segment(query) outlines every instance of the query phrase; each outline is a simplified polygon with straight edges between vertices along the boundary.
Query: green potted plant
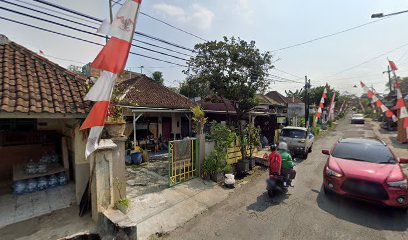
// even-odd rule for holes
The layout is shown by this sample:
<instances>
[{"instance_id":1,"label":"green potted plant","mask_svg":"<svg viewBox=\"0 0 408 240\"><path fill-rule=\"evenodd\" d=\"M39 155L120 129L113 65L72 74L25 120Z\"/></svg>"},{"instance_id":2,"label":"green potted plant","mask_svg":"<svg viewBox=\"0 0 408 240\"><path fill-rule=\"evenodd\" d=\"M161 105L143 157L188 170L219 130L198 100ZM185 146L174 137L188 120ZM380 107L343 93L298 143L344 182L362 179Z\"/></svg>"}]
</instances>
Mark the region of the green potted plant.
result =
<instances>
[{"instance_id":1,"label":"green potted plant","mask_svg":"<svg viewBox=\"0 0 408 240\"><path fill-rule=\"evenodd\" d=\"M253 168L255 165L255 158L253 158L253 154L255 149L261 144L260 139L260 129L253 126L254 125L249 124L245 129L246 142L249 149L249 169L253 169Z\"/></svg>"},{"instance_id":2,"label":"green potted plant","mask_svg":"<svg viewBox=\"0 0 408 240\"><path fill-rule=\"evenodd\" d=\"M128 198L127 197L123 197L121 193L123 189L124 185L124 183L117 178L115 178L113 184L114 182L114 185L117 189L118 190L120 199L115 203L115 207L123 213L126 214L129 210L130 206L130 202Z\"/></svg>"},{"instance_id":3,"label":"green potted plant","mask_svg":"<svg viewBox=\"0 0 408 240\"><path fill-rule=\"evenodd\" d=\"M124 136L124 132L126 127L126 122L123 115L123 108L119 106L113 105L111 105L108 110L108 114L107 118L105 122L105 128L108 135L113 138L117 137L121 137Z\"/></svg>"}]
</instances>

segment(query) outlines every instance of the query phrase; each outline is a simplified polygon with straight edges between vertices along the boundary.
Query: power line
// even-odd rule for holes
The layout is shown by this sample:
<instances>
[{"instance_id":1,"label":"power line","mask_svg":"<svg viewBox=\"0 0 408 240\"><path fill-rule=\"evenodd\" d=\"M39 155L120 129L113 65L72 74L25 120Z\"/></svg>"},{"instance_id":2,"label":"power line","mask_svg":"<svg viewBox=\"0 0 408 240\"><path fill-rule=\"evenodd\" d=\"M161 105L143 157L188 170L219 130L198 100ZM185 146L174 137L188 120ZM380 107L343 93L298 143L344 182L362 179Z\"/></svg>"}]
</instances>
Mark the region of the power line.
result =
<instances>
[{"instance_id":1,"label":"power line","mask_svg":"<svg viewBox=\"0 0 408 240\"><path fill-rule=\"evenodd\" d=\"M1 19L18 24L22 25L41 30L47 32L55 34L69 38L81 41L100 46L104 46L103 44L97 43L92 41L77 37L66 34L51 30L36 26L32 25L22 22L12 19L0 16L0 20ZM182 67L187 67L187 66L176 63L171 62L166 60L160 59L153 57L147 56L142 54L131 52L129 52L130 54L147 58L154 60L163 62Z\"/></svg>"},{"instance_id":2,"label":"power line","mask_svg":"<svg viewBox=\"0 0 408 240\"><path fill-rule=\"evenodd\" d=\"M113 8L116 4L121 5L123 4L119 3L122 1L120 0L118 1L111 1L113 2L112 6Z\"/></svg>"},{"instance_id":3,"label":"power line","mask_svg":"<svg viewBox=\"0 0 408 240\"><path fill-rule=\"evenodd\" d=\"M282 70L275 67L271 70L275 70L289 75L295 77L299 79L302 79L303 77L298 76Z\"/></svg>"},{"instance_id":4,"label":"power line","mask_svg":"<svg viewBox=\"0 0 408 240\"><path fill-rule=\"evenodd\" d=\"M44 0L33 0L33 1L41 3L58 9L75 14L86 18L94 20L99 22L103 22L102 20L87 14L82 13L78 11L74 10L55 4L49 2ZM194 50L180 45L175 43L170 42L144 33L136 31L135 33L141 36L165 43L169 45L193 52L194 52Z\"/></svg>"},{"instance_id":5,"label":"power line","mask_svg":"<svg viewBox=\"0 0 408 240\"><path fill-rule=\"evenodd\" d=\"M168 26L184 33L194 37L203 41L209 41L195 34L189 32L173 25L166 22L141 11L140 10L140 14L152 19ZM114 2L113 7L116 4L122 5L124 4L120 3L122 1L112 1Z\"/></svg>"},{"instance_id":6,"label":"power line","mask_svg":"<svg viewBox=\"0 0 408 240\"><path fill-rule=\"evenodd\" d=\"M91 21L87 19L75 16L69 15L71 14L66 14L66 13L54 10L55 9L48 8L31 3L25 1L19 0L13 0L22 3L24 3L31 6L39 8L45 10L63 15L71 18L78 19L83 20L81 21L86 21L86 22L95 24L100 22Z\"/></svg>"},{"instance_id":7,"label":"power line","mask_svg":"<svg viewBox=\"0 0 408 240\"><path fill-rule=\"evenodd\" d=\"M209 41L199 36L182 29L166 22L150 15L143 12L140 12L140 14L157 21L168 26L184 33L194 37L203 41L207 41L205 42Z\"/></svg>"},{"instance_id":8,"label":"power line","mask_svg":"<svg viewBox=\"0 0 408 240\"><path fill-rule=\"evenodd\" d=\"M90 28L95 30L99 28L92 26L75 21L65 18L58 16L45 12L35 9L18 4L10 2L6 0L0 0L0 1L16 6L43 14L49 16L66 21L72 23L73 23ZM159 48L172 52L180 54L186 56L191 57L193 56L185 53L184 53L171 49L154 44L140 40L136 39L133 39L133 41L139 42L147 45Z\"/></svg>"},{"instance_id":9,"label":"power line","mask_svg":"<svg viewBox=\"0 0 408 240\"><path fill-rule=\"evenodd\" d=\"M303 84L303 82L301 82L294 80L290 79L275 75L268 75L271 77L281 79L288 82L301 83Z\"/></svg>"},{"instance_id":10,"label":"power line","mask_svg":"<svg viewBox=\"0 0 408 240\"><path fill-rule=\"evenodd\" d=\"M383 20L388 19L388 17L384 17L386 18L383 18L359 25L346 29L330 34L321 36L307 41L291 45L281 48L273 50L271 51L274 52L275 52L288 49L295 47L296 47L310 43L323 39L327 38L344 33L350 31L366 26Z\"/></svg>"},{"instance_id":11,"label":"power line","mask_svg":"<svg viewBox=\"0 0 408 240\"><path fill-rule=\"evenodd\" d=\"M59 23L46 19L38 17L28 14L20 12L10 9L2 7L0 7L0 10L3 10L15 13L15 14L19 14L24 16L33 18L39 20L43 21L56 25L80 32L99 37L103 38L107 38L105 36L95 33L80 29L63 24ZM144 50L153 52L170 57L185 61L189 61L188 60L180 57L162 52L148 48L140 46L134 44L130 44L133 46ZM0 1L4 1L5 0L0 0Z\"/></svg>"},{"instance_id":12,"label":"power line","mask_svg":"<svg viewBox=\"0 0 408 240\"><path fill-rule=\"evenodd\" d=\"M383 57L390 53L391 53L402 48L406 46L408 46L408 43L406 43L398 47L383 53L371 58L353 66L345 69L341 71L329 76L330 77L335 76L348 71L356 68L360 66L368 63L381 57Z\"/></svg>"}]
</instances>

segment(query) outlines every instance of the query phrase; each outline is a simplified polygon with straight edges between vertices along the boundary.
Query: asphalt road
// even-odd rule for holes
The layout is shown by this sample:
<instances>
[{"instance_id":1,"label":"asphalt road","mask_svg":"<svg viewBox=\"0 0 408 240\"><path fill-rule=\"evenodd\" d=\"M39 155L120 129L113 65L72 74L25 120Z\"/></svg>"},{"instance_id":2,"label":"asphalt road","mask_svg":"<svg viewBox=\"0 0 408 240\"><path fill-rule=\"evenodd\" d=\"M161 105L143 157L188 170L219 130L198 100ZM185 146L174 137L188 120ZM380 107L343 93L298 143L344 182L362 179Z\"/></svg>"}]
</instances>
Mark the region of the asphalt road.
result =
<instances>
[{"instance_id":1,"label":"asphalt road","mask_svg":"<svg viewBox=\"0 0 408 240\"><path fill-rule=\"evenodd\" d=\"M408 240L408 215L398 210L374 205L349 199L325 196L321 188L322 182L322 172L326 158L321 152L322 149L330 149L337 140L342 137L373 137L374 133L369 125L351 125L348 121L344 120L339 123L336 129L316 141L312 152L306 160L300 161L296 167L297 175L294 183L296 187L290 189L288 194L277 196L271 200L267 195L265 188L266 172L249 183L236 190L228 199L212 208L207 212L165 236L165 239L281 239L367 239L373 240L378 239Z\"/></svg>"}]
</instances>

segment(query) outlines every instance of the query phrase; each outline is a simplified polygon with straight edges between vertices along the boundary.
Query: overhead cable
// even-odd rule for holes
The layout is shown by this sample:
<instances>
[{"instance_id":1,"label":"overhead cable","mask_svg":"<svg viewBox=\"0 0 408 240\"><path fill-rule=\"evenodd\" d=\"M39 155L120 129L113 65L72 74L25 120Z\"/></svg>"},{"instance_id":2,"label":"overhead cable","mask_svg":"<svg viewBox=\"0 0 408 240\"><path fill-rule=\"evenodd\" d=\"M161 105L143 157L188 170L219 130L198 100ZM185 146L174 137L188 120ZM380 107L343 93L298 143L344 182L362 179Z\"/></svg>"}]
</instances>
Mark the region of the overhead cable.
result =
<instances>
[{"instance_id":1,"label":"overhead cable","mask_svg":"<svg viewBox=\"0 0 408 240\"><path fill-rule=\"evenodd\" d=\"M18 24L26 26L40 30L51 33L55 34L69 38L81 41L100 46L105 46L102 44L98 43L85 39L73 36L68 34L62 33L44 28L32 25L22 22L12 19L0 16L0 20L1 19ZM147 58L154 60L163 62L182 67L187 67L187 66L172 62L166 60L160 59L153 57L137 53L131 52L130 53L130 54Z\"/></svg>"}]
</instances>

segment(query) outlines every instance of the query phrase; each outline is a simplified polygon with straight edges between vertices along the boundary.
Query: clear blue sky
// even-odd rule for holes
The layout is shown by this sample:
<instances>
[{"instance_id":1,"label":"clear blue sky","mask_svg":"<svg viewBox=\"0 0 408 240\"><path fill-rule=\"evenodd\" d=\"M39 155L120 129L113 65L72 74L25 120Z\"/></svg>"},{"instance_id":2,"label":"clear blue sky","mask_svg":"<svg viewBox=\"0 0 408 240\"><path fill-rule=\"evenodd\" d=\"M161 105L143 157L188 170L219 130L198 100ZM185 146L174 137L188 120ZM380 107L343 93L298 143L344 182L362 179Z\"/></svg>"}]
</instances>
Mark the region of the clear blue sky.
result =
<instances>
[{"instance_id":1,"label":"clear blue sky","mask_svg":"<svg viewBox=\"0 0 408 240\"><path fill-rule=\"evenodd\" d=\"M371 14L379 12L389 13L408 9L408 0L346 0L338 1L316 0L251 0L207 0L203 1L193 0L143 0L141 11L152 15L209 40L218 40L225 36L237 36L249 41L254 39L261 51L270 51L369 22ZM407 13L332 37L290 49L274 52L277 68L302 77L307 74L311 79L313 85L322 85L325 81L342 91L361 93L361 89L351 88L361 80L368 85L372 84L379 92L383 91L386 78L382 73L387 67L386 57L394 60L399 68L399 75L408 76L408 45L351 70L335 74L400 46L408 43L408 34L407 27L408 17ZM86 63L92 61L100 49L99 47L10 23L0 20L1 26L0 33L7 35L10 39L35 51L43 50L47 55ZM191 48L200 40L187 35L141 15L136 30ZM167 86L175 86L186 77L181 72L182 68L172 67L168 64L150 60L140 57L130 56L127 66L135 72L140 65L146 66L144 73L149 74L156 70L163 71ZM52 2L101 18L108 17L108 0L54 0ZM103 40L73 31L67 30L0 10L2 16L24 21L103 43ZM283 90L301 88L300 84L277 83L270 85L272 89L283 92ZM133 51L183 64L183 61L173 59L138 49L131 49ZM48 57L62 66L79 63ZM296 77L272 70L272 74L296 80ZM28 0L22 0L37 5L41 4ZM0 6L10 6L0 2Z\"/></svg>"}]
</instances>

